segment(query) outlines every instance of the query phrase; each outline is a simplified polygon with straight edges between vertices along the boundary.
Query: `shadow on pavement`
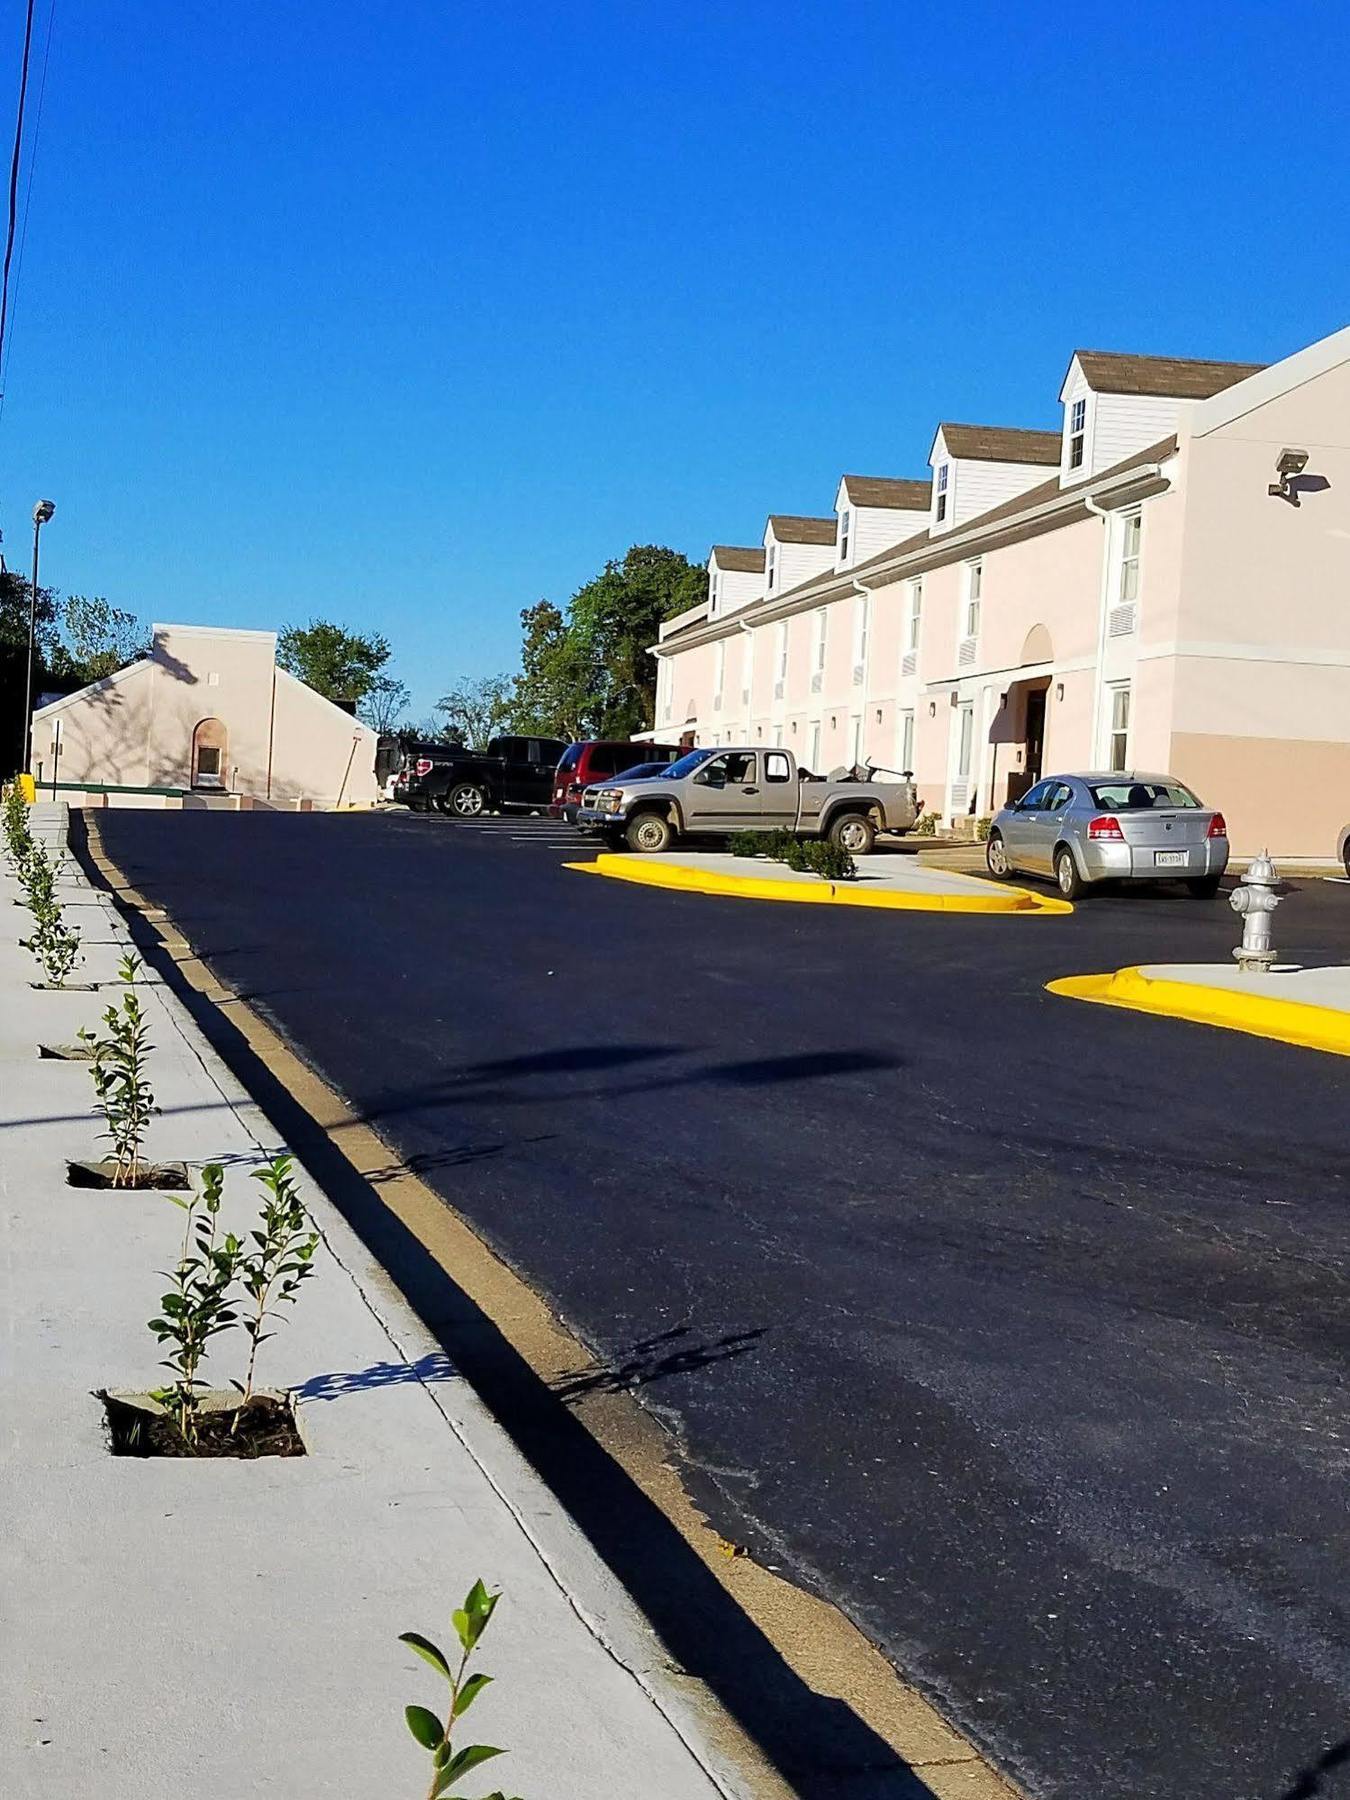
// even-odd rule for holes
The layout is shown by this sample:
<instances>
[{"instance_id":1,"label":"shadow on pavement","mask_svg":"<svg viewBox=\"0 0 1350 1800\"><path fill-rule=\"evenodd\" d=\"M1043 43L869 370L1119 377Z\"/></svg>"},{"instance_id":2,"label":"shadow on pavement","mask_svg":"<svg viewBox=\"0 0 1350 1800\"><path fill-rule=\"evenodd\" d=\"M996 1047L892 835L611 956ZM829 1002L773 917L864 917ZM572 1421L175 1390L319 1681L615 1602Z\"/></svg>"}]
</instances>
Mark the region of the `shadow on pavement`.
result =
<instances>
[{"instance_id":1,"label":"shadow on pavement","mask_svg":"<svg viewBox=\"0 0 1350 1800\"><path fill-rule=\"evenodd\" d=\"M280 1138L304 1163L449 1357L651 1623L674 1666L700 1679L801 1800L931 1800L932 1790L845 1701L812 1690L717 1581L673 1525L509 1343L492 1319L455 1283L253 1051L231 1019L186 982L150 926L133 910L126 915L133 939L147 962L160 972L218 1055L262 1109ZM88 855L84 822L72 815L71 843L97 887L107 886ZM771 1065L801 1063L806 1074L832 1058L770 1058ZM363 1381L360 1373L318 1378L328 1384ZM763 1065L732 1064L742 1072ZM323 1387L313 1397L332 1397Z\"/></svg>"}]
</instances>

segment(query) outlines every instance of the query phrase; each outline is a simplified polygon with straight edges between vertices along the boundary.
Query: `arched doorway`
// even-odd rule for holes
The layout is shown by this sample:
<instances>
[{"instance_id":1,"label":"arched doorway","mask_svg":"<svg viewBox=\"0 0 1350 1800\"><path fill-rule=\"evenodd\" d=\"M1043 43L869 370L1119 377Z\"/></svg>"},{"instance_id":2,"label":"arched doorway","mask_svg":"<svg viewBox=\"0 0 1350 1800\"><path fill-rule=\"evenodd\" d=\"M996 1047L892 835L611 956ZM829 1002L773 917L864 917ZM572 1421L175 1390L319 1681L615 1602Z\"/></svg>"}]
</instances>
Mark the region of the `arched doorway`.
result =
<instances>
[{"instance_id":1,"label":"arched doorway","mask_svg":"<svg viewBox=\"0 0 1350 1800\"><path fill-rule=\"evenodd\" d=\"M216 718L206 718L199 722L193 731L191 761L191 784L194 789L223 790L228 784L227 752L228 748L228 734L223 722Z\"/></svg>"}]
</instances>

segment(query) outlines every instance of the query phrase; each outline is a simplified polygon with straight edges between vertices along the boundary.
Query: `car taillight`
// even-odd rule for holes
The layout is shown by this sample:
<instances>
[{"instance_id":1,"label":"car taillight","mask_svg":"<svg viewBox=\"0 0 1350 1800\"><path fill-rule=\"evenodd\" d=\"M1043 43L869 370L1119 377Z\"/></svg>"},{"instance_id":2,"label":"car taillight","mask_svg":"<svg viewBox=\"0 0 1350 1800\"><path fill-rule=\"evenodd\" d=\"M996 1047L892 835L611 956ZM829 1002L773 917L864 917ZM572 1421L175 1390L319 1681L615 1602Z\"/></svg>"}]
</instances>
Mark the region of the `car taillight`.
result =
<instances>
[{"instance_id":1,"label":"car taillight","mask_svg":"<svg viewBox=\"0 0 1350 1800\"><path fill-rule=\"evenodd\" d=\"M421 758L416 762L415 769L415 774L420 777L429 774L433 767L433 763L431 759L427 758Z\"/></svg>"},{"instance_id":2,"label":"car taillight","mask_svg":"<svg viewBox=\"0 0 1350 1800\"><path fill-rule=\"evenodd\" d=\"M1222 813L1216 812L1212 817L1207 832L1207 838L1227 837L1226 821Z\"/></svg>"},{"instance_id":3,"label":"car taillight","mask_svg":"<svg viewBox=\"0 0 1350 1800\"><path fill-rule=\"evenodd\" d=\"M1089 840L1123 841L1123 833L1117 818L1111 815L1100 815L1090 821L1088 828Z\"/></svg>"}]
</instances>

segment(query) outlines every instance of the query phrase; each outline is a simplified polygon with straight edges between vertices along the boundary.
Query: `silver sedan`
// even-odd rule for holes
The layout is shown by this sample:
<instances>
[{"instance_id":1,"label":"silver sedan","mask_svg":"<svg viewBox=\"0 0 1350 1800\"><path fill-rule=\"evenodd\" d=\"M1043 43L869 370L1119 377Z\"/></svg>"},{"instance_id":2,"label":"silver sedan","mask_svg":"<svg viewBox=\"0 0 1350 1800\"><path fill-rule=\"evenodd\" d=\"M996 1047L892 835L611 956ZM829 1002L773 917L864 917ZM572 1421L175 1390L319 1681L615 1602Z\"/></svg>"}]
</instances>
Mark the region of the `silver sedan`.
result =
<instances>
[{"instance_id":1,"label":"silver sedan","mask_svg":"<svg viewBox=\"0 0 1350 1800\"><path fill-rule=\"evenodd\" d=\"M1001 880L1018 871L1051 876L1066 899L1078 897L1088 885L1107 880L1182 879L1194 897L1211 897L1230 859L1227 829L1222 813L1205 808L1195 794L1170 776L1132 772L1088 773L1055 775L1038 781L1018 802L1001 810L992 821L985 853L990 874Z\"/></svg>"}]
</instances>

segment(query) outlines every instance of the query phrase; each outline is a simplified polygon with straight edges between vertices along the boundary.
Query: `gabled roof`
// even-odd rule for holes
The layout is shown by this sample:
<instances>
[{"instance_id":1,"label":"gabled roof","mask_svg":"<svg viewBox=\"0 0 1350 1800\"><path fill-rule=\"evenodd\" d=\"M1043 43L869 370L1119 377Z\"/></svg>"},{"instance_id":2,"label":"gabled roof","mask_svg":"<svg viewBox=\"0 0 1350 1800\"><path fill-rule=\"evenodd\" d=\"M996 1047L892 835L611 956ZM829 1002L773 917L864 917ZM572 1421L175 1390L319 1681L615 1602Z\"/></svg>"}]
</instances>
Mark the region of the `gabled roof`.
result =
<instances>
[{"instance_id":1,"label":"gabled roof","mask_svg":"<svg viewBox=\"0 0 1350 1800\"><path fill-rule=\"evenodd\" d=\"M778 542L785 543L822 545L834 545L837 539L838 525L836 517L817 518L789 515L769 515L768 524Z\"/></svg>"},{"instance_id":2,"label":"gabled roof","mask_svg":"<svg viewBox=\"0 0 1350 1800\"><path fill-rule=\"evenodd\" d=\"M1263 370L1266 365L1256 363L1213 361L1078 349L1074 355L1090 389L1098 393L1204 400Z\"/></svg>"},{"instance_id":3,"label":"gabled roof","mask_svg":"<svg viewBox=\"0 0 1350 1800\"><path fill-rule=\"evenodd\" d=\"M710 553L710 559L716 562L719 569L724 572L763 573L766 553L763 547L745 547L714 545Z\"/></svg>"},{"instance_id":4,"label":"gabled roof","mask_svg":"<svg viewBox=\"0 0 1350 1800\"><path fill-rule=\"evenodd\" d=\"M1058 431L961 424L943 421L938 429L949 455L958 459L1009 463L1059 465L1062 453L1062 434Z\"/></svg>"},{"instance_id":5,"label":"gabled roof","mask_svg":"<svg viewBox=\"0 0 1350 1800\"><path fill-rule=\"evenodd\" d=\"M931 504L931 480L879 478L846 475L841 479L851 501L858 506L887 509L927 511Z\"/></svg>"}]
</instances>

